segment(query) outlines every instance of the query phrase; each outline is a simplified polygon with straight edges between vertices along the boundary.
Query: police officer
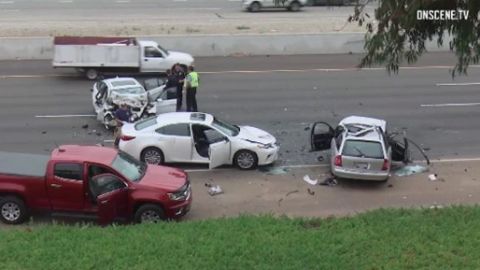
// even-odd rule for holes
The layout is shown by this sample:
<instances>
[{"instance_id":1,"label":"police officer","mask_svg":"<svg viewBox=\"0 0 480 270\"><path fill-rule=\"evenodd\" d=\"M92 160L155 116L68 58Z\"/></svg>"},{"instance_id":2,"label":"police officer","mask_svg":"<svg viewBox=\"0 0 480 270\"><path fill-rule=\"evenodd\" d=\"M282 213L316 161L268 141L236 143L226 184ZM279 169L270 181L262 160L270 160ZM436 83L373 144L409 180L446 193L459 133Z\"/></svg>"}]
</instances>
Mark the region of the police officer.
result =
<instances>
[{"instance_id":1,"label":"police officer","mask_svg":"<svg viewBox=\"0 0 480 270\"><path fill-rule=\"evenodd\" d=\"M197 88L199 87L199 77L197 72L195 71L193 66L189 66L188 69L188 73L185 80L186 87L186 95L187 111L190 112L198 112L196 97Z\"/></svg>"},{"instance_id":2,"label":"police officer","mask_svg":"<svg viewBox=\"0 0 480 270\"><path fill-rule=\"evenodd\" d=\"M172 67L172 74L174 75L177 89L177 98L176 111L181 111L183 96L182 92L185 78L185 72L186 72L182 66L178 63Z\"/></svg>"}]
</instances>

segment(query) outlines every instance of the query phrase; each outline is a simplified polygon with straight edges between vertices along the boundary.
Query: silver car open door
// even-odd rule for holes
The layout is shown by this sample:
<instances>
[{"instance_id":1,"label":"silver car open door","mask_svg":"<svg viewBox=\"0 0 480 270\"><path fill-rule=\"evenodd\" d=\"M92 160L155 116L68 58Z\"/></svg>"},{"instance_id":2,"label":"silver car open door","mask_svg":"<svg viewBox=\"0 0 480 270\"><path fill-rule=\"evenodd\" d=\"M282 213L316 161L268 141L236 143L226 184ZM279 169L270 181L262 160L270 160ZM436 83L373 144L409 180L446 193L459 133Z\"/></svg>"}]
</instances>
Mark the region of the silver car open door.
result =
<instances>
[{"instance_id":1,"label":"silver car open door","mask_svg":"<svg viewBox=\"0 0 480 270\"><path fill-rule=\"evenodd\" d=\"M312 151L321 151L326 150L330 148L332 138L334 137L335 133L334 129L327 123L325 122L315 122L311 128L311 133L310 140Z\"/></svg>"}]
</instances>

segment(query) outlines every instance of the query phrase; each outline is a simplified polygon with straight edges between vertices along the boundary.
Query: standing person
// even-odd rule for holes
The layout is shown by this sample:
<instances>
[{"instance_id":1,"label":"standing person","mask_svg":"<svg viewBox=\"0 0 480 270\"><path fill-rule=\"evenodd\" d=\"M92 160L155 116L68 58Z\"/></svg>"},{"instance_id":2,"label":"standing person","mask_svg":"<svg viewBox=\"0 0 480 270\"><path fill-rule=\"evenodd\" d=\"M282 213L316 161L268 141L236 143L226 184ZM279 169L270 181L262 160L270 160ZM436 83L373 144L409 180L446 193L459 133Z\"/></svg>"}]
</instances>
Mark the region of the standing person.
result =
<instances>
[{"instance_id":1,"label":"standing person","mask_svg":"<svg viewBox=\"0 0 480 270\"><path fill-rule=\"evenodd\" d=\"M121 127L122 127L124 123L129 123L132 115L130 110L127 105L127 104L122 103L120 106L115 112L114 114L116 122L116 128L114 134L115 139L114 146L118 148L119 143L121 135Z\"/></svg>"},{"instance_id":2,"label":"standing person","mask_svg":"<svg viewBox=\"0 0 480 270\"><path fill-rule=\"evenodd\" d=\"M183 94L182 94L185 77L185 71L179 63L176 63L172 68L172 72L174 75L176 79L177 94L177 98L176 111L181 111L182 104L183 98Z\"/></svg>"},{"instance_id":3,"label":"standing person","mask_svg":"<svg viewBox=\"0 0 480 270\"><path fill-rule=\"evenodd\" d=\"M166 71L167 79L166 83L165 88L166 89L173 87L175 87L176 88L178 84L177 79L174 73L174 69L172 68L171 70L169 69Z\"/></svg>"},{"instance_id":4,"label":"standing person","mask_svg":"<svg viewBox=\"0 0 480 270\"><path fill-rule=\"evenodd\" d=\"M186 84L186 95L187 111L192 112L198 112L196 97L197 88L199 87L199 77L193 66L189 66L188 69L188 73L185 80L186 81L185 86Z\"/></svg>"}]
</instances>

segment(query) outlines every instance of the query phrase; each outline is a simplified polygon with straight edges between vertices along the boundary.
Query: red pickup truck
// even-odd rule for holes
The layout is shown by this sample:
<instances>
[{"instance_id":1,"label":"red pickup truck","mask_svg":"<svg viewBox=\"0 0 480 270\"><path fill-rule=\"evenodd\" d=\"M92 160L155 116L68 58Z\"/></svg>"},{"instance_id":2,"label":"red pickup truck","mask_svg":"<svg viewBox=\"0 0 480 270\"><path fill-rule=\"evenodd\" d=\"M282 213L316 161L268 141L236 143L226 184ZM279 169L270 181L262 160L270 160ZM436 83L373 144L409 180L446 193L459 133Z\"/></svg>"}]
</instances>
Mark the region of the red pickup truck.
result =
<instances>
[{"instance_id":1,"label":"red pickup truck","mask_svg":"<svg viewBox=\"0 0 480 270\"><path fill-rule=\"evenodd\" d=\"M18 224L24 222L32 212L47 211L62 215L85 218L92 217L96 219L102 224L107 224L117 220L140 222L179 218L189 211L192 198L190 185L187 174L181 170L167 167L148 165L137 160L125 153L111 148L96 146L87 146L65 145L53 150L50 156L0 152L0 219L7 224Z\"/></svg>"}]
</instances>

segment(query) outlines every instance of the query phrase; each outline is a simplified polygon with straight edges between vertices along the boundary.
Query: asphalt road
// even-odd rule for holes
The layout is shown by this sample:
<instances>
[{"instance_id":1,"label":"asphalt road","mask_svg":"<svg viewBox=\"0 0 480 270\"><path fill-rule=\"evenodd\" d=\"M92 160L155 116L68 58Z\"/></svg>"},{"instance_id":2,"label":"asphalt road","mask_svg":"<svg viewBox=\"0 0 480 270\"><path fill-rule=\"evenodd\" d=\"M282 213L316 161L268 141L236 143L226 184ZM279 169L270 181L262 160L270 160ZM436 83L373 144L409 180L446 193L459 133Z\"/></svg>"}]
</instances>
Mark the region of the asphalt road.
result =
<instances>
[{"instance_id":1,"label":"asphalt road","mask_svg":"<svg viewBox=\"0 0 480 270\"><path fill-rule=\"evenodd\" d=\"M436 85L440 83L476 83L480 74L480 69L472 68L467 77L460 77L453 81L445 65L452 65L453 57L448 54L431 54L414 68L402 69L398 75L388 76L383 69L359 70L350 69L357 63L359 56L355 55L324 56L320 55L253 58L201 58L196 60L198 70L203 71L198 97L200 109L235 123L252 125L269 131L278 138L282 149L279 164L293 165L318 163L316 153L309 153L309 124L315 121L324 121L335 124L343 117L354 114L379 117L387 120L391 130L406 129L410 138L430 149L428 152L432 158L478 157L480 153L480 146L477 139L480 134L480 128L478 124L480 96L477 85ZM48 61L19 61L0 63L0 147L2 151L46 153L57 144L76 143L99 143L111 139L111 135L91 117L38 118L38 116L57 116L75 114L92 114L90 87L92 83L82 78L73 76L67 71L52 70ZM81 127L88 123L87 130Z\"/></svg>"},{"instance_id":2,"label":"asphalt road","mask_svg":"<svg viewBox=\"0 0 480 270\"><path fill-rule=\"evenodd\" d=\"M81 18L85 20L96 20L100 21L113 18L122 18L143 19L147 18L164 19L171 19L175 18L179 19L190 20L194 17L199 18L207 18L211 15L215 16L215 12L221 12L221 16L227 16L222 19L234 19L240 16L251 18L251 13L243 12L242 7L241 0L136 0L21 0L2 0L0 3L0 21L27 21L44 20L48 21L69 18L75 20ZM262 18L300 18L320 16L325 17L340 17L345 18L353 12L352 6L347 6L343 7L305 7L301 13L284 12L285 10L279 10L272 12L263 12ZM369 6L367 10L371 10L373 6Z\"/></svg>"}]
</instances>

